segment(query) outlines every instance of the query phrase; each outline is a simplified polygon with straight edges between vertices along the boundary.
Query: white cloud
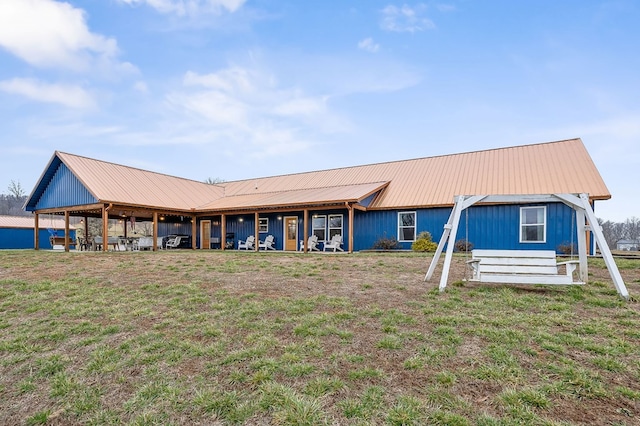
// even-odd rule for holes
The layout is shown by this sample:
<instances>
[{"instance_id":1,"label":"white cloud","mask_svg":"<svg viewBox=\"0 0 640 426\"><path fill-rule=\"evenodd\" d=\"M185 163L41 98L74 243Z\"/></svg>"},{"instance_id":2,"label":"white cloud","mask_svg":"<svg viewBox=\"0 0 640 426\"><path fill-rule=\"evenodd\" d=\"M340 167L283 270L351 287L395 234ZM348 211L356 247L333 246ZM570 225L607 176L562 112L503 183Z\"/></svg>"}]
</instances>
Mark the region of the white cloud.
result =
<instances>
[{"instance_id":1,"label":"white cloud","mask_svg":"<svg viewBox=\"0 0 640 426\"><path fill-rule=\"evenodd\" d=\"M0 5L0 46L33 66L45 68L57 68L78 71L85 71L97 67L121 72L136 69L131 64L114 61L119 51L115 39L92 33L87 26L84 11L69 4L50 0L1 0Z\"/></svg>"},{"instance_id":2,"label":"white cloud","mask_svg":"<svg viewBox=\"0 0 640 426\"><path fill-rule=\"evenodd\" d=\"M82 109L91 108L95 106L95 102L92 96L85 90L79 86L59 84L47 84L34 79L18 78L8 80L0 81L0 90L10 93L21 95L40 102L53 103L60 104L68 107Z\"/></svg>"},{"instance_id":3,"label":"white cloud","mask_svg":"<svg viewBox=\"0 0 640 426\"><path fill-rule=\"evenodd\" d=\"M245 2L245 0L118 0L121 2L131 5L146 4L161 13L169 14L174 13L180 16L195 16L204 13L219 13L225 10L232 13L239 9Z\"/></svg>"},{"instance_id":4,"label":"white cloud","mask_svg":"<svg viewBox=\"0 0 640 426\"><path fill-rule=\"evenodd\" d=\"M379 44L375 43L372 38L369 37L362 40L358 43L358 48L372 53L376 53L379 49Z\"/></svg>"},{"instance_id":5,"label":"white cloud","mask_svg":"<svg viewBox=\"0 0 640 426\"><path fill-rule=\"evenodd\" d=\"M133 86L133 89L141 93L147 93L149 92L148 85L143 81L136 81Z\"/></svg>"},{"instance_id":6,"label":"white cloud","mask_svg":"<svg viewBox=\"0 0 640 426\"><path fill-rule=\"evenodd\" d=\"M429 29L434 29L435 25L432 20L422 15L426 13L427 7L422 4L412 7L405 4L400 7L393 5L386 6L381 12L382 16L381 25L382 29L395 32L408 32L412 33Z\"/></svg>"}]
</instances>

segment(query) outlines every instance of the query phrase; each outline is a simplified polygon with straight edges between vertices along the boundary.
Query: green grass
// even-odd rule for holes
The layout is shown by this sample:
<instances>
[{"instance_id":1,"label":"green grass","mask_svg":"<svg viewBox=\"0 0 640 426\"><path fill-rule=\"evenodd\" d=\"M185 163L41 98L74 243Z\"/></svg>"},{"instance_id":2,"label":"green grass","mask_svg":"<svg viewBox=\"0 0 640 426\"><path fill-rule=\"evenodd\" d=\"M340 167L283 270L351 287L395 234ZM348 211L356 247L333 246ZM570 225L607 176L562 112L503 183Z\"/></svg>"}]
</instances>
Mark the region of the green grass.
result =
<instances>
[{"instance_id":1,"label":"green grass","mask_svg":"<svg viewBox=\"0 0 640 426\"><path fill-rule=\"evenodd\" d=\"M460 282L440 295L436 284L422 282L428 259L420 253L334 255L187 251L131 253L69 253L2 251L0 255L0 424L116 424L139 425L171 424L382 425L539 425L604 424L632 425L640 416L640 304L620 301L599 260L590 258L592 281L583 287L535 287L483 286ZM640 295L640 261L624 259L620 268L632 296ZM454 258L452 280L463 279L464 257Z\"/></svg>"}]
</instances>

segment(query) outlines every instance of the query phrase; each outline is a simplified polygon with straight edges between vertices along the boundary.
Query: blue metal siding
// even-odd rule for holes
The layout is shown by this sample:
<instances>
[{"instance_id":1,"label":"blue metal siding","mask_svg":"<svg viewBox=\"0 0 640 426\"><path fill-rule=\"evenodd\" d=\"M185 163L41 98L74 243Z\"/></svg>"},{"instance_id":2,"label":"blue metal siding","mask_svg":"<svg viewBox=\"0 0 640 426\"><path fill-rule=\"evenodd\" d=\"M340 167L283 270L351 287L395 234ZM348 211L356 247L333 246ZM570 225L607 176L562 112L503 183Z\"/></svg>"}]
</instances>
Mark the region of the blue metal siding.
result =
<instances>
[{"instance_id":1,"label":"blue metal siding","mask_svg":"<svg viewBox=\"0 0 640 426\"><path fill-rule=\"evenodd\" d=\"M577 244L575 225L575 213L571 208L561 203L551 203L547 205L546 243L520 243L520 207L532 205L513 205L475 206L463 211L460 223L457 231L456 240L466 239L472 243L475 248L508 249L538 249L557 250L560 244ZM354 251L371 249L379 238L398 238L398 210L356 212L354 220ZM434 242L440 241L446 223L451 213L451 208L416 209L416 235L425 230L430 232ZM411 242L400 242L401 249L411 249ZM401 211L413 211L407 209Z\"/></svg>"},{"instance_id":2,"label":"blue metal siding","mask_svg":"<svg viewBox=\"0 0 640 426\"><path fill-rule=\"evenodd\" d=\"M29 228L0 228L0 249L34 249L34 230ZM49 232L45 229L39 229L39 241L40 249L52 249L49 238ZM75 230L70 230L70 235L72 239L75 239ZM58 235L64 235L64 230L58 230Z\"/></svg>"},{"instance_id":3,"label":"blue metal siding","mask_svg":"<svg viewBox=\"0 0 640 426\"><path fill-rule=\"evenodd\" d=\"M33 210L81 205L97 203L99 201L90 194L88 190L83 185L64 164L60 163L57 169L36 203Z\"/></svg>"}]
</instances>

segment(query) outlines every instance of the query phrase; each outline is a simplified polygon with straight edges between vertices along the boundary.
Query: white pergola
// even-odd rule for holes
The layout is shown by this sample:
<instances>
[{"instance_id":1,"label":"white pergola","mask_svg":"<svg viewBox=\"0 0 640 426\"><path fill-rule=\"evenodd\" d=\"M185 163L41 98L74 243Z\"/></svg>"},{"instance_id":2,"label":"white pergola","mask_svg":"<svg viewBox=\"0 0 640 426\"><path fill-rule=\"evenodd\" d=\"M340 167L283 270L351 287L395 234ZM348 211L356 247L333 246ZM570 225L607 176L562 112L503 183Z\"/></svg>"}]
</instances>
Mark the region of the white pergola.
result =
<instances>
[{"instance_id":1,"label":"white pergola","mask_svg":"<svg viewBox=\"0 0 640 426\"><path fill-rule=\"evenodd\" d=\"M441 293L446 288L458 226L460 222L461 214L464 210L476 204L515 204L561 202L574 209L576 216L579 267L580 280L586 283L588 279L587 250L586 233L590 230L593 234L617 291L620 296L625 299L629 298L628 292L611 253L590 203L588 195L584 193L578 194L559 193L558 194L524 195L472 195L454 197L454 206L447 222L444 227L444 231L425 277L425 281L430 281L445 245L447 246L444 264L439 286Z\"/></svg>"}]
</instances>

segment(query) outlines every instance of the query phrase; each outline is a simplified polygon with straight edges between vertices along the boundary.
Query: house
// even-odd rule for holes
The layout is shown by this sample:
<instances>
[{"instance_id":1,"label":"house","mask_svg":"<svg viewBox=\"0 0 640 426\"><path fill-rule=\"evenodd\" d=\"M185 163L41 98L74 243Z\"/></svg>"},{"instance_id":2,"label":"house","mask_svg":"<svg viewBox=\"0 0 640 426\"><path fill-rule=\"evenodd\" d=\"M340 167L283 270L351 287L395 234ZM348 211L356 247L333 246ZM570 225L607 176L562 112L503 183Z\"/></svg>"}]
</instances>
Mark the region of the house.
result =
<instances>
[{"instance_id":1,"label":"house","mask_svg":"<svg viewBox=\"0 0 640 426\"><path fill-rule=\"evenodd\" d=\"M33 249L35 238L34 234L35 224L34 217L22 216L10 216L0 215L0 249ZM38 232L41 243L40 248L50 249L54 247L50 244L50 235L55 234L60 236L64 236L65 228L65 221L60 219L53 219L40 220ZM75 239L75 229L70 226L71 239Z\"/></svg>"},{"instance_id":2,"label":"house","mask_svg":"<svg viewBox=\"0 0 640 426\"><path fill-rule=\"evenodd\" d=\"M60 152L54 153L26 202L25 209L36 214L64 214L68 216L103 218L103 235L107 235L107 219L151 222L154 236L173 234L189 235L192 249L236 248L238 241L253 235L262 241L268 235L275 236L275 249L291 251L305 249L308 236L315 235L321 243L339 234L343 237L343 249L350 252L371 249L380 238L396 238L403 249L409 249L420 231L429 231L437 242L451 212L455 196L480 194L513 195L568 193L587 193L592 207L596 201L610 199L610 193L580 138L560 141L301 173L209 184ZM576 238L574 210L561 202L520 202L479 205L466 210L457 234L479 248L528 249L557 249L562 245L571 244Z\"/></svg>"},{"instance_id":3,"label":"house","mask_svg":"<svg viewBox=\"0 0 640 426\"><path fill-rule=\"evenodd\" d=\"M616 248L617 250L626 251L638 251L640 247L640 241L635 240L631 240L624 239L617 241Z\"/></svg>"}]
</instances>

